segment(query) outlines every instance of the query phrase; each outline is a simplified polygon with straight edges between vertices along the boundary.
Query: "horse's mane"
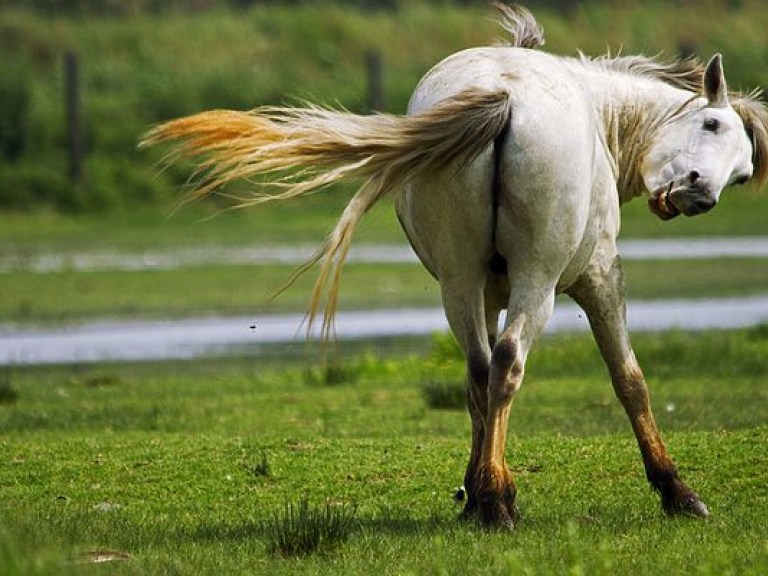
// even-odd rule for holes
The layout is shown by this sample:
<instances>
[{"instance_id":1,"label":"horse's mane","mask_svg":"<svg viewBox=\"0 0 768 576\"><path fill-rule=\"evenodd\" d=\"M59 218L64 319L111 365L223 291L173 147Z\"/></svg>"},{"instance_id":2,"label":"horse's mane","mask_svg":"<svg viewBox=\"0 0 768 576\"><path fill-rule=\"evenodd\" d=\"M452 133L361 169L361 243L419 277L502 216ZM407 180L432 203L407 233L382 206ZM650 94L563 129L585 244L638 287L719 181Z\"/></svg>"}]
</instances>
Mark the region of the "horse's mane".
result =
<instances>
[{"instance_id":1,"label":"horse's mane","mask_svg":"<svg viewBox=\"0 0 768 576\"><path fill-rule=\"evenodd\" d=\"M582 62L591 66L635 76L650 77L678 88L696 93L700 92L705 68L697 57L689 57L664 61L642 55L614 56L609 52L603 55L593 58L580 53Z\"/></svg>"},{"instance_id":2,"label":"horse's mane","mask_svg":"<svg viewBox=\"0 0 768 576\"><path fill-rule=\"evenodd\" d=\"M517 4L510 5L499 2L492 4L499 14L498 23L510 37L507 41L502 43L508 46L524 48L536 48L544 45L545 41L543 28L539 24L529 10Z\"/></svg>"},{"instance_id":3,"label":"horse's mane","mask_svg":"<svg viewBox=\"0 0 768 576\"><path fill-rule=\"evenodd\" d=\"M752 142L753 150L753 179L760 187L768 182L768 110L765 103L760 99L761 91L757 90L750 93L731 96L731 104L736 112L740 115Z\"/></svg>"},{"instance_id":4,"label":"horse's mane","mask_svg":"<svg viewBox=\"0 0 768 576\"><path fill-rule=\"evenodd\" d=\"M672 86L697 94L701 92L705 66L697 57L677 58L665 61L640 55L622 56L614 56L609 52L604 55L592 58L580 53L581 61L585 64L611 71L637 76L654 78ZM753 151L753 179L760 187L768 182L768 109L762 98L762 91L758 89L750 92L730 91L729 96L731 104L742 120L752 143ZM493 5L500 14L498 22L508 35L507 47L534 48L544 45L545 41L543 29L527 9L519 5L509 5L498 2Z\"/></svg>"}]
</instances>

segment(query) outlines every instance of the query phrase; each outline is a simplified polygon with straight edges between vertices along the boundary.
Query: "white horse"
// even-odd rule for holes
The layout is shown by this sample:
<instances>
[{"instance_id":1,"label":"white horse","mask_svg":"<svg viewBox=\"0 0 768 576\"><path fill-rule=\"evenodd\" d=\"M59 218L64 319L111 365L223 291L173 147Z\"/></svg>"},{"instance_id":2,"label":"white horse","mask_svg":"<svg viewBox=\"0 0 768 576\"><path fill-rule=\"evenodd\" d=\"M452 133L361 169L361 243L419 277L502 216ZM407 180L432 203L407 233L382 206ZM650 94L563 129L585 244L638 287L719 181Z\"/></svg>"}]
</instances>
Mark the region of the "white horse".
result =
<instances>
[{"instance_id":1,"label":"white horse","mask_svg":"<svg viewBox=\"0 0 768 576\"><path fill-rule=\"evenodd\" d=\"M647 477L668 514L708 515L707 507L679 477L654 422L645 380L631 347L626 327L624 284L616 243L620 204L648 192L650 210L662 219L705 213L715 206L724 187L753 179L763 183L768 177L768 112L755 95L728 93L720 55L715 55L704 68L696 59L663 63L644 57L564 58L532 49L544 43L542 30L527 10L519 7L499 6L510 44L462 51L437 64L420 82L411 99L406 117L382 114L363 116L316 107L259 109L252 112L212 111L166 123L151 130L144 144L178 139L177 153L200 160L198 194L210 193L233 180L258 176L259 193L247 202L258 203L293 197L348 177L366 178L317 255L300 272L323 261L310 304L310 321L324 304L323 333L331 332L340 272L357 221L385 194L395 195L398 218L417 255L440 285L446 317L466 357L468 369L468 406L472 424L472 450L464 481L468 496L463 515L490 526L513 527L517 519L513 477L505 462L507 425L512 401L522 382L528 352L551 315L556 293L568 293L586 311L617 395L627 413L639 445ZM507 310L503 331L497 332L501 310Z\"/></svg>"}]
</instances>

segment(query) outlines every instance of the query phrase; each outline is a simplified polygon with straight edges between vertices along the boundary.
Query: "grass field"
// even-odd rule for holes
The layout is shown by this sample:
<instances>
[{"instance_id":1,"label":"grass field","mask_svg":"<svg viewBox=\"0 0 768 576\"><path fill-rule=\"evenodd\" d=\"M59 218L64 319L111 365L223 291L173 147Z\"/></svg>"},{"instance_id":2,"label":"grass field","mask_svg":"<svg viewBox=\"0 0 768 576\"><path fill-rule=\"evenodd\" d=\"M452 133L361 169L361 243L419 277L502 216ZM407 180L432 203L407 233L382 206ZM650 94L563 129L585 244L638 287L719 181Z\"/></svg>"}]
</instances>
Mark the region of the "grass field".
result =
<instances>
[{"instance_id":1,"label":"grass field","mask_svg":"<svg viewBox=\"0 0 768 576\"><path fill-rule=\"evenodd\" d=\"M533 351L510 424L509 462L517 476L523 522L514 533L487 532L456 522L461 505L453 500L468 456L469 422L461 404L463 365L449 336L358 344L327 364L316 354L121 365L0 368L0 575L5 576L91 574L712 574L768 574L768 328L761 326L744 331L636 335L636 348L651 385L657 419L684 476L713 511L708 520L666 519L644 479L638 451L589 336L549 336ZM19 262L19 268L0 275L0 323L45 324L91 318L157 317L304 310L312 273L272 304L268 298L293 267L208 265L167 270L32 273L23 269L31 258L96 251L132 253L225 246L320 244L354 188L334 189L294 203L221 213L217 200L190 206L169 217L164 207L187 174L176 168L154 177L157 156L134 151L140 133L154 121L211 107L245 108L303 97L365 110L361 55L370 48L381 50L386 66L385 96L389 108L399 112L417 80L437 59L462 47L485 42L498 32L482 11L410 4L398 13L366 13L340 7L272 8L122 19L44 18L20 9L0 13L10 58L0 85L28 103L27 115L5 112L27 135L17 159L2 164L2 204L32 211L1 213L0 259ZM768 59L764 33L767 11L753 1L722 12L717 2L705 5L583 5L567 18L542 9L551 51L601 53L606 47L671 55L689 43L703 55L723 50L732 87L755 85ZM631 298L740 296L767 292L768 268L764 259L626 262ZM662 223L650 215L642 199L623 210L623 238L767 235L768 200L748 187L726 192L718 209L704 217ZM346 267L340 304L346 309L440 304L436 284L419 265L352 264ZM60 94L60 55L72 46L82 53L89 135L88 186L78 192L64 182ZM339 543L299 557L274 553L276 528L287 528L286 510L302 504L354 514ZM389 201L367 215L355 243L405 243ZM679 24L703 20L719 22L706 30Z\"/></svg>"},{"instance_id":2,"label":"grass field","mask_svg":"<svg viewBox=\"0 0 768 576\"><path fill-rule=\"evenodd\" d=\"M14 255L23 261L25 256L48 252L69 253L98 249L119 251L164 250L197 245L238 246L262 243L288 244L303 243L319 243L332 228L355 187L351 185L344 189L318 193L293 201L239 210L222 211L221 206L209 202L193 204L173 212L173 204L153 206L108 214L73 217L45 211L33 213L3 213L0 231L0 256ZM680 218L667 222L660 221L649 212L644 199L633 200L622 208L622 238L654 237L751 236L768 234L768 197L752 188L733 188L725 191L720 206L709 214L693 218ZM355 242L382 243L406 243L405 237L397 221L392 203L387 200L374 207L364 219L356 233Z\"/></svg>"},{"instance_id":3,"label":"grass field","mask_svg":"<svg viewBox=\"0 0 768 576\"><path fill-rule=\"evenodd\" d=\"M136 143L148 126L159 121L214 108L250 109L256 106L305 100L340 105L357 112L368 112L365 59L370 50L377 50L383 63L382 87L385 110L401 114L418 80L439 60L463 48L489 44L502 35L486 4L411 0L398 3L398 10L368 10L359 3L309 2L246 2L244 9L144 10L136 3L104 2L79 2L76 7L41 1L48 11L34 11L28 2L5 2L0 12L3 47L0 75L0 206L25 211L43 207L77 213L105 213L165 202L189 175L185 169L171 169L158 178L152 164L163 155L162 151L136 153ZM764 32L768 24L768 14L760 2L611 2L597 1L571 3L568 12L534 3L530 5L548 35L545 50L575 57L579 49L592 56L611 51L673 57L682 52L693 52L706 61L715 51L723 53L729 87L747 90L764 86L768 68L768 47ZM77 187L68 180L63 94L64 56L69 51L79 54L86 150L85 181ZM695 20L704 23L692 29L688 24ZM200 8L211 3L189 2Z\"/></svg>"},{"instance_id":4,"label":"grass field","mask_svg":"<svg viewBox=\"0 0 768 576\"><path fill-rule=\"evenodd\" d=\"M291 265L210 265L167 270L78 272L69 270L42 274L33 272L6 274L2 280L5 293L0 300L0 318L11 324L54 324L107 317L114 319L147 318L178 318L189 316L305 312L315 274L307 273L290 289L273 299L273 295L296 267ZM768 284L768 265L763 258L654 261L629 261L624 264L631 297L637 299L731 297L765 294ZM440 307L438 283L418 264L377 264L353 263L345 267L340 295L342 311L412 307Z\"/></svg>"},{"instance_id":5,"label":"grass field","mask_svg":"<svg viewBox=\"0 0 768 576\"><path fill-rule=\"evenodd\" d=\"M4 288L0 301L0 320L17 323L49 323L104 316L119 318L211 314L304 311L313 277L311 272L274 302L269 299L295 267L287 265L249 266L204 265L161 270L79 272L73 269L46 273L28 272L24 265L32 259L54 254L65 259L88 251L140 254L147 252L264 245L295 245L318 246L344 206L347 192L313 195L300 202L221 213L208 203L188 207L169 217L157 208L102 217L69 217L48 213L6 215L0 228L0 259L19 265L1 276ZM625 262L631 298L741 296L764 293L768 286L768 266L763 259ZM750 190L733 190L712 215L663 223L651 215L641 199L624 207L622 238L766 235L767 200ZM440 304L436 282L418 265L351 264L345 268L341 304L344 310L404 306L432 306ZM385 202L366 217L354 243L406 243L390 202Z\"/></svg>"},{"instance_id":6,"label":"grass field","mask_svg":"<svg viewBox=\"0 0 768 576\"><path fill-rule=\"evenodd\" d=\"M243 360L158 364L7 369L2 376L0 412L0 559L5 574L342 574L614 574L763 574L768 568L767 482L768 334L764 327L739 332L669 333L636 337L636 349L649 377L658 420L681 471L710 506L713 515L706 521L665 518L646 484L634 441L588 336L547 337L531 356L527 379L513 411L508 457L518 481L523 522L514 533L490 533L456 522L460 506L452 500L468 454L468 418L461 409L432 409L424 390L436 382L459 387L463 368L454 346L446 336L435 340L426 353L392 357L369 351L338 363L334 379L320 369ZM271 552L275 526L286 506L304 499L318 507L328 502L355 512L344 542L316 553L290 557Z\"/></svg>"}]
</instances>

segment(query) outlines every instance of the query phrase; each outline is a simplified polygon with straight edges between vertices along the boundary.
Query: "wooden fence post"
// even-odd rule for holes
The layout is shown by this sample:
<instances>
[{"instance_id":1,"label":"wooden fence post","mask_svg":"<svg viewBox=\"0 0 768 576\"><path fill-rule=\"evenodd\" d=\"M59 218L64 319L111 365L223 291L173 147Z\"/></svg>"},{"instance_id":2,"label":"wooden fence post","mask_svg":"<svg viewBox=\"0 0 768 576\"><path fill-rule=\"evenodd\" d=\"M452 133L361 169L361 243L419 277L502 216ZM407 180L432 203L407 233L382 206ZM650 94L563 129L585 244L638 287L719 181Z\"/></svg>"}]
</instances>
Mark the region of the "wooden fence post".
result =
<instances>
[{"instance_id":1,"label":"wooden fence post","mask_svg":"<svg viewBox=\"0 0 768 576\"><path fill-rule=\"evenodd\" d=\"M383 111L385 104L383 90L383 70L381 54L377 49L371 49L366 52L365 58L367 77L367 103L370 111Z\"/></svg>"},{"instance_id":2,"label":"wooden fence post","mask_svg":"<svg viewBox=\"0 0 768 576\"><path fill-rule=\"evenodd\" d=\"M73 52L68 50L65 54L64 80L65 84L65 103L69 160L69 175L71 182L75 185L82 183L84 175L84 150L80 92L79 63L79 57Z\"/></svg>"}]
</instances>

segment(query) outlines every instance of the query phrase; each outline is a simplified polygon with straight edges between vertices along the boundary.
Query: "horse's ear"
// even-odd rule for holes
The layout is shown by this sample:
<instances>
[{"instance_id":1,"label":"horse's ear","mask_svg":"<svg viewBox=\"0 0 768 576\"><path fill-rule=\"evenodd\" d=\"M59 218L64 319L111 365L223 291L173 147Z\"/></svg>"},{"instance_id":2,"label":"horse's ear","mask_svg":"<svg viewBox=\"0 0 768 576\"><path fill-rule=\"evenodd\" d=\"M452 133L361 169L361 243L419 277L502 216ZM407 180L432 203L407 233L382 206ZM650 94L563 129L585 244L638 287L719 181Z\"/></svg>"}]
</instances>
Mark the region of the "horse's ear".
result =
<instances>
[{"instance_id":1,"label":"horse's ear","mask_svg":"<svg viewBox=\"0 0 768 576\"><path fill-rule=\"evenodd\" d=\"M710 60L706 67L703 80L704 93L710 106L717 107L727 107L729 104L727 93L727 87L723 69L721 54L717 53Z\"/></svg>"}]
</instances>

